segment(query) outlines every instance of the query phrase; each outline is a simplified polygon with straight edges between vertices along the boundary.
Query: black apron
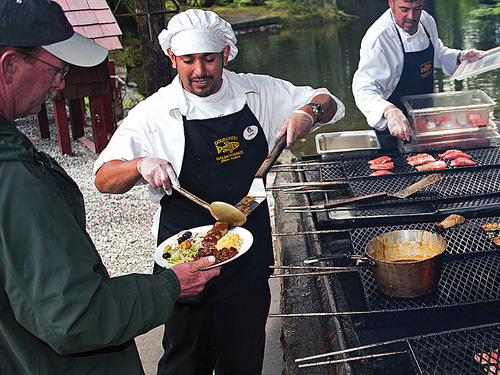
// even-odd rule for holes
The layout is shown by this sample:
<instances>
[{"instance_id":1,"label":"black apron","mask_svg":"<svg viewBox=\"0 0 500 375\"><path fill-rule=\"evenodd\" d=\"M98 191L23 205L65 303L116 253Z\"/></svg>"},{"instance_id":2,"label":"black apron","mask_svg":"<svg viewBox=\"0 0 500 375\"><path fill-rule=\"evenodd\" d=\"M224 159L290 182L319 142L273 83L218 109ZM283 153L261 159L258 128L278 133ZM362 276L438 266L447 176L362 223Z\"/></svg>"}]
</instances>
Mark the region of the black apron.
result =
<instances>
[{"instance_id":1,"label":"black apron","mask_svg":"<svg viewBox=\"0 0 500 375\"><path fill-rule=\"evenodd\" d=\"M185 140L185 148L181 172L178 177L181 186L207 202L222 201L234 205L247 194L256 172L268 154L268 145L262 127L246 104L243 109L236 113L218 118L201 120L187 120L183 117ZM222 267L221 274L210 281L200 295L181 299L180 303L216 302L246 290L268 279L271 272L269 267L273 262L270 221L267 205L264 201L248 218L243 226L253 234L254 240L253 245L247 253ZM182 230L205 225L213 225L215 220L208 211L183 196L174 190L171 196L165 195L161 200L161 212L158 239L158 244Z\"/></svg>"},{"instance_id":2,"label":"black apron","mask_svg":"<svg viewBox=\"0 0 500 375\"><path fill-rule=\"evenodd\" d=\"M406 109L401 101L401 97L408 95L415 95L433 93L433 75L434 67L433 63L434 57L434 48L429 34L423 25L422 26L429 39L429 46L424 50L413 52L405 52L403 42L400 34L396 27L396 32L399 38L404 54L404 63L402 73L396 88L387 100L404 112L405 116L408 116ZM398 138L391 135L387 128L383 131L377 131L376 133L382 148L385 150L396 150Z\"/></svg>"}]
</instances>

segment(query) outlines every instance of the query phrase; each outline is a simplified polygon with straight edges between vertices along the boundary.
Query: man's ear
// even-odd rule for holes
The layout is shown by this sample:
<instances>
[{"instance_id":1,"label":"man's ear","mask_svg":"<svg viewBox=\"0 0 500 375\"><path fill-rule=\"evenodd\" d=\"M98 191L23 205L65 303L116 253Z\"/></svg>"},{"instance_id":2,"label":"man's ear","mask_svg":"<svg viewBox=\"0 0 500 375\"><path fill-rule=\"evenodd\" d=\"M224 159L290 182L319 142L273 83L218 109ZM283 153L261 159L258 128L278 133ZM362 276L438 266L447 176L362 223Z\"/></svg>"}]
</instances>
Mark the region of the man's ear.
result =
<instances>
[{"instance_id":1,"label":"man's ear","mask_svg":"<svg viewBox=\"0 0 500 375\"><path fill-rule=\"evenodd\" d=\"M228 64L230 51L230 46L228 45L226 45L223 50L223 63L225 67Z\"/></svg>"},{"instance_id":2,"label":"man's ear","mask_svg":"<svg viewBox=\"0 0 500 375\"><path fill-rule=\"evenodd\" d=\"M0 56L0 74L4 82L8 84L12 82L15 73L18 68L18 64L22 58L16 51L9 50L5 52Z\"/></svg>"},{"instance_id":3,"label":"man's ear","mask_svg":"<svg viewBox=\"0 0 500 375\"><path fill-rule=\"evenodd\" d=\"M169 47L167 50L167 53L171 61L173 69L176 69L176 56Z\"/></svg>"}]
</instances>

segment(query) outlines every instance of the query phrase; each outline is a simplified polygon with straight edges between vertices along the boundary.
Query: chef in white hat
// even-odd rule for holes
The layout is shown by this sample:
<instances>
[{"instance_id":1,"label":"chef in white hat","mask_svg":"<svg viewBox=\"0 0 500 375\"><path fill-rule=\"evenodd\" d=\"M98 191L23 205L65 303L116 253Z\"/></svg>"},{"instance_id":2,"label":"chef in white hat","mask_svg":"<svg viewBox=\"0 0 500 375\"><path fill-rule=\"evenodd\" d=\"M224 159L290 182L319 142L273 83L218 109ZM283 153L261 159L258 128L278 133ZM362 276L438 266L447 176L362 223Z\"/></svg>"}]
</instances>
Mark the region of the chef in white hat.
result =
<instances>
[{"instance_id":1,"label":"chef in white hat","mask_svg":"<svg viewBox=\"0 0 500 375\"><path fill-rule=\"evenodd\" d=\"M208 211L192 202L171 188L181 186L207 202L222 201L234 205L247 194L255 174L280 136L286 135L288 147L323 124L332 124L344 116L344 105L324 88L298 87L289 82L263 75L237 74L224 68L237 54L236 38L230 24L212 12L191 9L174 16L159 36L159 42L178 73L173 82L137 105L127 116L95 163L95 184L101 192L124 193L136 185L148 183L152 200L160 205L152 227L159 243L183 230L214 224L214 220ZM167 321L164 339L165 354L159 364L158 374L211 375L215 369L216 373L237 374L261 374L265 340L265 326L270 304L268 280L273 259L269 214L267 204L262 204L248 216L243 228L253 239L253 244L246 253L222 265L220 276L208 283L205 291L195 298L185 299L176 304L172 318Z\"/></svg>"}]
</instances>

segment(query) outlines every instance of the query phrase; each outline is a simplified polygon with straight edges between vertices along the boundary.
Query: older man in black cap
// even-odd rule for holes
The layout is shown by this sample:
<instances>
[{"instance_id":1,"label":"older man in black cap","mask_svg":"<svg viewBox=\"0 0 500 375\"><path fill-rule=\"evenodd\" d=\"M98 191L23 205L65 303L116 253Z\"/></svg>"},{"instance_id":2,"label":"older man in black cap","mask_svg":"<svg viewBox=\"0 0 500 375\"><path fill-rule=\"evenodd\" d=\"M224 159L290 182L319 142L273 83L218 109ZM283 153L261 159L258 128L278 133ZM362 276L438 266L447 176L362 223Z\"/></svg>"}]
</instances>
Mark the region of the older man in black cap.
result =
<instances>
[{"instance_id":1,"label":"older man in black cap","mask_svg":"<svg viewBox=\"0 0 500 375\"><path fill-rule=\"evenodd\" d=\"M174 303L178 298L198 294L207 281L219 273L218 269L200 270L214 263L214 259L205 258L193 263L180 265L153 275L128 275L117 278L110 278L85 228L85 215L81 193L75 183L51 157L36 150L28 138L15 129L14 119L38 112L42 103L64 88L64 78L70 65L91 66L101 63L107 57L107 50L73 31L59 4L46 0L0 0L0 181L0 210L2 214L0 222L0 370L2 374L22 375L89 374L142 374L143 370L133 338L163 323L172 312Z\"/></svg>"},{"instance_id":2,"label":"older man in black cap","mask_svg":"<svg viewBox=\"0 0 500 375\"><path fill-rule=\"evenodd\" d=\"M181 186L209 202L222 201L234 204L246 195L256 172L280 136L285 135L288 147L320 126L341 119L344 113L344 105L325 89L315 89L306 86L298 87L288 82L268 76L251 74L237 74L223 68L237 55L236 38L230 24L213 12L191 9L173 17L159 36L160 44L178 73L173 82L139 104L131 111L95 164L96 185L102 192L121 193L139 184L148 182L153 200L160 203L161 208L154 222L159 243L182 229L211 224L214 220L206 210L194 204L176 191L170 194L171 187ZM208 283L204 292L194 298L180 300L171 319L167 321L164 341L165 355L159 363L158 374L199 375L223 374L261 374L265 340L265 327L270 301L268 279L273 258L269 212L267 206L262 204L248 216L243 228L253 233L254 243L245 254L222 266L221 275Z\"/></svg>"}]
</instances>

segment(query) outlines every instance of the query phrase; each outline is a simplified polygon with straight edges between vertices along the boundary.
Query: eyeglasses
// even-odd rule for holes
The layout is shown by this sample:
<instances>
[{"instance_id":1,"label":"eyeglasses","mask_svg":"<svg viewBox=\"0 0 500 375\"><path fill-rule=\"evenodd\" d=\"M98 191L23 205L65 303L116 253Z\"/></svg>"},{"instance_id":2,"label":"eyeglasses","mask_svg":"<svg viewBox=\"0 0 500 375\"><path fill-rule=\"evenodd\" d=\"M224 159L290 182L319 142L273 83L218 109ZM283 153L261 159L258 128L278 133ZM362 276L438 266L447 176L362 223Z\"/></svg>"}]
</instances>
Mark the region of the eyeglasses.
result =
<instances>
[{"instance_id":1,"label":"eyeglasses","mask_svg":"<svg viewBox=\"0 0 500 375\"><path fill-rule=\"evenodd\" d=\"M64 80L70 68L70 65L66 65L62 68L56 66L43 60L36 57L24 51L19 50L15 50L25 55L43 63L49 66L55 70L57 72L56 75L58 74L60 75L59 82L60 84Z\"/></svg>"}]
</instances>

